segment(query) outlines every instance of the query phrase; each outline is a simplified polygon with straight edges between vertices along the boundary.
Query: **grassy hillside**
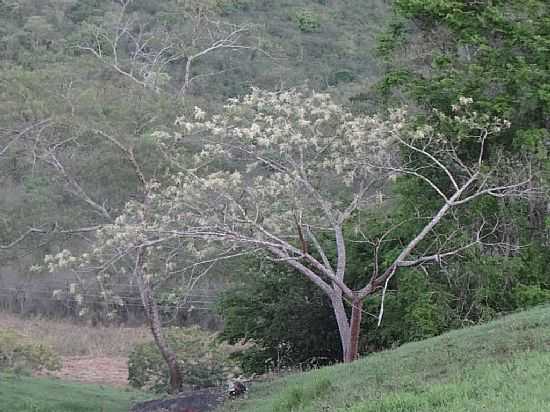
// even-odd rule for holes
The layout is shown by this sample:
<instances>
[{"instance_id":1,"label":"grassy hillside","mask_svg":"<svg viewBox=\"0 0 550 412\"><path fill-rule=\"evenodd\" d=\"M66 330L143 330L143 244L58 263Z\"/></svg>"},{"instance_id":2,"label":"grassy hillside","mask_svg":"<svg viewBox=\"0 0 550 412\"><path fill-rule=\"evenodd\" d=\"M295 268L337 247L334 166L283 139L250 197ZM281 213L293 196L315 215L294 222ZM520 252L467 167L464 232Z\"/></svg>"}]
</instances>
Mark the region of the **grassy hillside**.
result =
<instances>
[{"instance_id":1,"label":"grassy hillside","mask_svg":"<svg viewBox=\"0 0 550 412\"><path fill-rule=\"evenodd\" d=\"M0 375L0 412L123 412L127 412L135 400L145 398L142 393L135 391L118 390L102 386L64 383L60 381L42 378L17 377Z\"/></svg>"},{"instance_id":2,"label":"grassy hillside","mask_svg":"<svg viewBox=\"0 0 550 412\"><path fill-rule=\"evenodd\" d=\"M550 305L513 315L481 326L458 330L424 341L407 344L395 350L375 354L349 365L338 365L261 384L251 388L248 400L226 404L224 411L253 411L257 412L312 411L392 412L465 411L550 411Z\"/></svg>"}]
</instances>

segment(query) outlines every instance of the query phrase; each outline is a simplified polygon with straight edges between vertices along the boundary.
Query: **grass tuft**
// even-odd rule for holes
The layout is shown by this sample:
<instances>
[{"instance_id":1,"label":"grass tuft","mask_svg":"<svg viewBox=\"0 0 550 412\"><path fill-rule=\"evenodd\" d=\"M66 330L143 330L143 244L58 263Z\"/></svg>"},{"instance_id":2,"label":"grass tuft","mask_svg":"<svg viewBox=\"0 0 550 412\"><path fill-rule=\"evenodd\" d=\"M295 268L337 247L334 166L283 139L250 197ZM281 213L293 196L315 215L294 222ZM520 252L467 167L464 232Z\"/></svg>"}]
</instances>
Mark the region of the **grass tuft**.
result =
<instances>
[{"instance_id":1,"label":"grass tuft","mask_svg":"<svg viewBox=\"0 0 550 412\"><path fill-rule=\"evenodd\" d=\"M273 412L281 412L293 410L299 407L304 407L310 404L314 401L322 398L333 390L333 386L331 382L328 378L315 376L312 380L301 386L292 386L286 389L274 403Z\"/></svg>"}]
</instances>

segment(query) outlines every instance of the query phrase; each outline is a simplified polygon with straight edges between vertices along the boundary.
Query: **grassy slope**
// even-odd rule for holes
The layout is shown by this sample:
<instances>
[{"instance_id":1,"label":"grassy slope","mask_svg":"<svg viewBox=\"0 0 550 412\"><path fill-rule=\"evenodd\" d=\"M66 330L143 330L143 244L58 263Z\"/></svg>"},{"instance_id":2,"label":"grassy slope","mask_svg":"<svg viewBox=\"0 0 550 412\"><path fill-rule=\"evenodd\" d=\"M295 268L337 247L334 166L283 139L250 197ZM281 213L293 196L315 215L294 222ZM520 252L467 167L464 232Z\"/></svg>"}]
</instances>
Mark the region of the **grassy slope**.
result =
<instances>
[{"instance_id":1,"label":"grassy slope","mask_svg":"<svg viewBox=\"0 0 550 412\"><path fill-rule=\"evenodd\" d=\"M67 383L52 379L6 376L0 375L0 412L123 412L127 412L135 400L143 399L145 394L135 391L119 390L102 386Z\"/></svg>"},{"instance_id":2,"label":"grassy slope","mask_svg":"<svg viewBox=\"0 0 550 412\"><path fill-rule=\"evenodd\" d=\"M550 305L517 314L480 326L458 330L424 341L407 344L395 350L375 354L349 365L339 365L307 373L293 375L267 384L259 384L251 389L248 400L226 404L225 411L294 411L331 411L368 412L459 411L550 411Z\"/></svg>"}]
</instances>

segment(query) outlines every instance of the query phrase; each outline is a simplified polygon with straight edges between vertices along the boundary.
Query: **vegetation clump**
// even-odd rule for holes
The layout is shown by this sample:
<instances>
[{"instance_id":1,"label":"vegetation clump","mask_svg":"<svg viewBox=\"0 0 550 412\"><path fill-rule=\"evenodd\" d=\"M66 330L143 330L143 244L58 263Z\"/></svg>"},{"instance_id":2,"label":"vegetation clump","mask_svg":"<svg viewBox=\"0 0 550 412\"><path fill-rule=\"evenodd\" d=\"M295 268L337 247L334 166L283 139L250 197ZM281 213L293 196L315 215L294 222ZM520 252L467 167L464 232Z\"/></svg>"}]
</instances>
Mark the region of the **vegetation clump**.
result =
<instances>
[{"instance_id":1,"label":"vegetation clump","mask_svg":"<svg viewBox=\"0 0 550 412\"><path fill-rule=\"evenodd\" d=\"M317 32L320 28L321 24L319 16L313 12L309 10L300 10L295 14L294 18L297 24L300 31L306 33Z\"/></svg>"},{"instance_id":2,"label":"vegetation clump","mask_svg":"<svg viewBox=\"0 0 550 412\"><path fill-rule=\"evenodd\" d=\"M33 371L46 370L52 371L61 369L61 360L58 354L45 345L38 343L33 343L23 336L12 330L0 330L0 372L29 373Z\"/></svg>"},{"instance_id":3,"label":"vegetation clump","mask_svg":"<svg viewBox=\"0 0 550 412\"><path fill-rule=\"evenodd\" d=\"M218 341L215 333L208 332L196 327L189 328L169 328L165 334L167 340L176 354L183 379L183 384L188 387L195 388L205 388L223 385L231 378L239 374L240 370L230 356L242 348L238 346L225 344ZM128 363L129 373L129 383L134 387L153 391L159 393L170 391L170 376L168 368L158 348L153 342L138 344L130 354Z\"/></svg>"}]
</instances>

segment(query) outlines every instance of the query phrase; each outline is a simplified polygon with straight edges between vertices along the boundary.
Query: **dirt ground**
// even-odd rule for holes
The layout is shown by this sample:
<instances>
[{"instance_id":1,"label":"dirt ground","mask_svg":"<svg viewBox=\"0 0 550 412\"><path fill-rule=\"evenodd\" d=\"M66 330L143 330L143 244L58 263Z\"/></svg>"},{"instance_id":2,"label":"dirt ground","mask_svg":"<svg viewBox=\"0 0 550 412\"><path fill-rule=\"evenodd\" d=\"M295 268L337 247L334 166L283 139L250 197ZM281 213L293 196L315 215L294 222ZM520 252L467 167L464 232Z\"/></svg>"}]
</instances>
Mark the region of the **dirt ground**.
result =
<instances>
[{"instance_id":1,"label":"dirt ground","mask_svg":"<svg viewBox=\"0 0 550 412\"><path fill-rule=\"evenodd\" d=\"M46 376L55 377L63 380L76 382L106 385L120 387L124 387L128 386L128 379L127 358L123 357L114 357L73 356L69 357L62 357L63 366L61 370L52 372L40 372L36 374L39 376Z\"/></svg>"},{"instance_id":2,"label":"dirt ground","mask_svg":"<svg viewBox=\"0 0 550 412\"><path fill-rule=\"evenodd\" d=\"M191 392L179 394L176 398L154 400L140 403L134 406L130 412L209 412L215 410L224 400L224 393L222 389L218 388L208 388L210 389L195 390Z\"/></svg>"},{"instance_id":3,"label":"dirt ground","mask_svg":"<svg viewBox=\"0 0 550 412\"><path fill-rule=\"evenodd\" d=\"M22 318L12 314L0 312L0 329L11 329L33 342L46 344L61 356L63 366L60 371L37 374L57 377L64 380L71 381L109 385L120 387L128 386L127 357L134 345L151 340L150 332L145 328L129 328L117 326L105 327L93 327L88 325L64 321L58 321L39 318Z\"/></svg>"}]
</instances>

